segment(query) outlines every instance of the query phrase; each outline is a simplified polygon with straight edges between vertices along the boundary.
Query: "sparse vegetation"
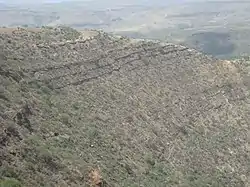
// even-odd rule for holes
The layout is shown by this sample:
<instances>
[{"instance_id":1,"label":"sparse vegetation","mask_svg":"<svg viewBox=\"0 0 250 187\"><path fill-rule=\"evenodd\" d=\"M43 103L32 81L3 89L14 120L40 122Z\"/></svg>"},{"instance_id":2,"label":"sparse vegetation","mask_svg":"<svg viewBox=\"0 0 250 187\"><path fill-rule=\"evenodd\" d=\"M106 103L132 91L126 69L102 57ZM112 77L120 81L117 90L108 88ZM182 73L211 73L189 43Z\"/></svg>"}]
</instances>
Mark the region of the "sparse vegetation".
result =
<instances>
[{"instance_id":1,"label":"sparse vegetation","mask_svg":"<svg viewBox=\"0 0 250 187\"><path fill-rule=\"evenodd\" d=\"M14 179L2 179L4 180L0 180L0 187L22 187L21 183L18 181Z\"/></svg>"},{"instance_id":2,"label":"sparse vegetation","mask_svg":"<svg viewBox=\"0 0 250 187\"><path fill-rule=\"evenodd\" d=\"M110 35L97 31L78 32L69 28L45 28L38 30L20 29L0 34L0 79L2 88L0 88L0 173L1 185L18 186L72 186L113 187L119 186L130 187L134 186L163 187L167 186L180 187L218 187L222 186L235 187L249 186L249 153L248 149L249 115L249 77L246 71L247 65L238 61L220 61L184 47L155 41L139 41Z\"/></svg>"},{"instance_id":3,"label":"sparse vegetation","mask_svg":"<svg viewBox=\"0 0 250 187\"><path fill-rule=\"evenodd\" d=\"M124 1L105 0L105 3L99 0L83 1L66 1L55 3L42 3L45 1L34 1L28 5L22 2L22 4L15 6L10 2L6 0L5 3L0 3L0 16L1 14L0 26L17 27L31 28L40 27L48 29L54 28L51 26L66 25L81 30L86 28L97 29L102 29L108 32L112 32L115 34L136 38L155 39L170 42L177 44L183 44L201 51L206 54L215 56L221 59L230 59L235 56L239 57L246 55L250 56L249 37L250 29L247 22L250 18L249 9L250 2L240 0L209 0L188 0L184 1L176 0L170 0L166 1L160 0L151 1L139 0L135 1L129 0ZM70 28L64 28L67 33L64 37L70 40L71 37L75 37L76 32L72 32ZM53 39L49 35L46 34L47 40ZM53 32L54 39L58 39ZM43 34L38 36L44 39ZM131 4L128 6L123 4Z\"/></svg>"}]
</instances>

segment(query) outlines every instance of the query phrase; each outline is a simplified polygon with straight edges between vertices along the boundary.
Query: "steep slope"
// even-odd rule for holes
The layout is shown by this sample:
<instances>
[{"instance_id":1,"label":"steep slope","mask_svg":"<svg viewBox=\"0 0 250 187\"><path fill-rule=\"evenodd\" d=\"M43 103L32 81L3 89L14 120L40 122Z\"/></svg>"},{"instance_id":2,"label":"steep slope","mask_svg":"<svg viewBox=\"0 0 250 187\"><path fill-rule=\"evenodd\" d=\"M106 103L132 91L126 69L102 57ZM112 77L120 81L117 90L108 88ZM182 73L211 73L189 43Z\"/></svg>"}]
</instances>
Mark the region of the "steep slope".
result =
<instances>
[{"instance_id":1,"label":"steep slope","mask_svg":"<svg viewBox=\"0 0 250 187\"><path fill-rule=\"evenodd\" d=\"M183 187L218 186L238 187L249 186L250 159L249 134L250 105L249 96L249 76L245 70L245 64L217 60L185 47L150 41L138 41L115 37L97 31L89 37L68 28L57 28L35 31L19 30L1 34L0 67L1 82L0 93L0 134L0 175L3 183L19 183L25 186L88 186L90 182L95 182L88 174L93 169L101 173L103 179L97 179L96 186L179 186Z\"/></svg>"}]
</instances>

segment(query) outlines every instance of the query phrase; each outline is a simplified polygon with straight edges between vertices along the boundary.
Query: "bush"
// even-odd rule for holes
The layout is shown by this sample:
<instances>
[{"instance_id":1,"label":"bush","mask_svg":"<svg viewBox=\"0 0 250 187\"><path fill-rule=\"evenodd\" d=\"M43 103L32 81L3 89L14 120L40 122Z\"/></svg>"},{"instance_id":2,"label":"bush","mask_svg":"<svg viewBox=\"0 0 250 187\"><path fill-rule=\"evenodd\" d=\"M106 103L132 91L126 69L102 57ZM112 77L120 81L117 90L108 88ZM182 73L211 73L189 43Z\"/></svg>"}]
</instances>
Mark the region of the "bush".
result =
<instances>
[{"instance_id":1,"label":"bush","mask_svg":"<svg viewBox=\"0 0 250 187\"><path fill-rule=\"evenodd\" d=\"M20 182L18 180L14 179L10 179L12 178L8 179L0 180L0 187L21 187L22 186Z\"/></svg>"},{"instance_id":2,"label":"bush","mask_svg":"<svg viewBox=\"0 0 250 187\"><path fill-rule=\"evenodd\" d=\"M68 125L70 122L70 116L69 115L64 113L64 114L61 115L61 122L65 124L66 125Z\"/></svg>"}]
</instances>

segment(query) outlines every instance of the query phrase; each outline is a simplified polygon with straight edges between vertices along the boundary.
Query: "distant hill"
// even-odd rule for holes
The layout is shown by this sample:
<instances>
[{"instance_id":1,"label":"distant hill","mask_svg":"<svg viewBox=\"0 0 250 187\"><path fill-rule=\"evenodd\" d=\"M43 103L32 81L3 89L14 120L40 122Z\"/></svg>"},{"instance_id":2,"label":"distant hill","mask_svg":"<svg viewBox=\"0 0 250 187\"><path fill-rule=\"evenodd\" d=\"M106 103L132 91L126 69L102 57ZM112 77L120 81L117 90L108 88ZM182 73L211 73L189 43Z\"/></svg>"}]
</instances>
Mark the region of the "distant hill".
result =
<instances>
[{"instance_id":1,"label":"distant hill","mask_svg":"<svg viewBox=\"0 0 250 187\"><path fill-rule=\"evenodd\" d=\"M246 187L250 185L249 172L249 124L250 115L249 96L250 80L247 59L232 62L215 59L183 46L155 41L137 40L114 36L103 32L92 30L77 31L66 27L34 29L2 29L0 36L0 172L0 186L91 186L95 187L112 186L148 186L203 187L208 186Z\"/></svg>"}]
</instances>

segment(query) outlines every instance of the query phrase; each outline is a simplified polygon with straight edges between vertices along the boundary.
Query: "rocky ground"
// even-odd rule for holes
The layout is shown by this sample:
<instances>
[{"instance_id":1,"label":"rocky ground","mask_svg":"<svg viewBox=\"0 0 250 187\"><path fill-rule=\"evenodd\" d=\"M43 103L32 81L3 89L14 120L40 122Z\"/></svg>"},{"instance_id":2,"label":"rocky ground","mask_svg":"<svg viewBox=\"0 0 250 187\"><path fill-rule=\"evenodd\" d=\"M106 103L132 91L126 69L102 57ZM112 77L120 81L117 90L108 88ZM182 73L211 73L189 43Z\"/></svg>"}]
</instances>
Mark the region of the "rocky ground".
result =
<instances>
[{"instance_id":1,"label":"rocky ground","mask_svg":"<svg viewBox=\"0 0 250 187\"><path fill-rule=\"evenodd\" d=\"M155 186L201 187L210 186L246 187L250 185L250 157L249 136L250 102L249 93L250 83L248 65L245 61L236 62L222 61L204 55L186 47L154 41L139 41L113 36L97 31L86 31L81 33L69 28L44 28L36 31L20 29L0 34L0 101L0 185L33 186Z\"/></svg>"}]
</instances>

